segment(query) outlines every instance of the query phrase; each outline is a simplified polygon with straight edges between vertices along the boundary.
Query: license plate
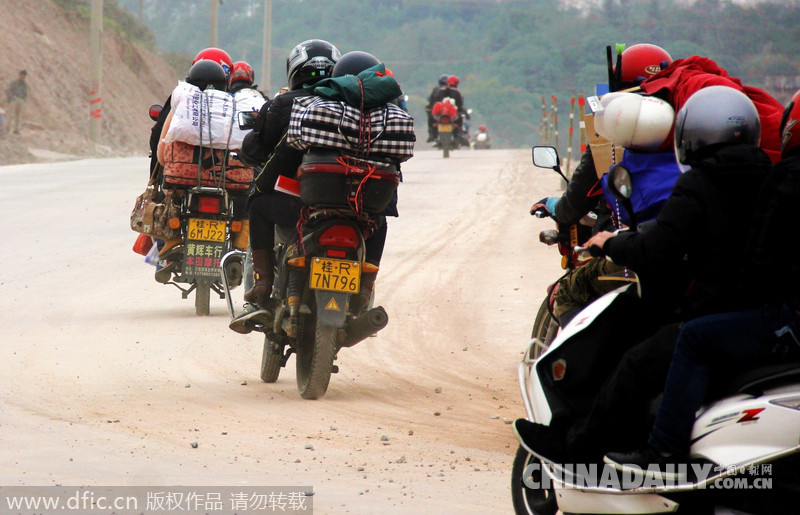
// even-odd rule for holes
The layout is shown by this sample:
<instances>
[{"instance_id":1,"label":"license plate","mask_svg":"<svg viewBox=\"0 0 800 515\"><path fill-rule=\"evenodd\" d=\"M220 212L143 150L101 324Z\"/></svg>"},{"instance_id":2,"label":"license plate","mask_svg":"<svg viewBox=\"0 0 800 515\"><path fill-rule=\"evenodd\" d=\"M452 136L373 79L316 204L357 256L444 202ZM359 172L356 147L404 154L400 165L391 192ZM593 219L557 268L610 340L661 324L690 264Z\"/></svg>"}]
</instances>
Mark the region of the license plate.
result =
<instances>
[{"instance_id":1,"label":"license plate","mask_svg":"<svg viewBox=\"0 0 800 515\"><path fill-rule=\"evenodd\" d=\"M438 132L452 132L452 125L450 124L439 124L438 130L440 131Z\"/></svg>"},{"instance_id":2,"label":"license plate","mask_svg":"<svg viewBox=\"0 0 800 515\"><path fill-rule=\"evenodd\" d=\"M314 258L311 263L310 288L318 290L334 291L354 294L359 292L360 286L360 272L361 268L359 262L342 260L319 258Z\"/></svg>"},{"instance_id":3,"label":"license plate","mask_svg":"<svg viewBox=\"0 0 800 515\"><path fill-rule=\"evenodd\" d=\"M194 240L217 242L225 242L226 226L226 221L202 219L197 219L191 218L189 221L187 239Z\"/></svg>"}]
</instances>

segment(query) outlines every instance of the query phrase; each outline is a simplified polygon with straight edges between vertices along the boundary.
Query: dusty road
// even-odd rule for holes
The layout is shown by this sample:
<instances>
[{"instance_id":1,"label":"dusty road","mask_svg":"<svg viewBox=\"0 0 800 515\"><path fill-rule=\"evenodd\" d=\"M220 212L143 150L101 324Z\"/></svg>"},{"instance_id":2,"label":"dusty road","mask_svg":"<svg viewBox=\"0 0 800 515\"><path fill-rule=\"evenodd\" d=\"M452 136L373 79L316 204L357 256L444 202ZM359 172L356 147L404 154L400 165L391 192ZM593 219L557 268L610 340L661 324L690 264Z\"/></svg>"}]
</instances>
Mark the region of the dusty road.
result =
<instances>
[{"instance_id":1,"label":"dusty road","mask_svg":"<svg viewBox=\"0 0 800 515\"><path fill-rule=\"evenodd\" d=\"M0 282L0 485L312 485L315 513L511 513L509 472L516 446L509 421L524 414L516 382L516 368L546 285L560 274L558 252L539 243L538 232L552 224L527 215L532 201L560 191L556 174L531 166L529 150L458 151L447 161L434 151L421 151L404 166L405 181L400 188L400 218L390 220L389 235L377 287L378 302L389 312L389 326L376 337L342 351L326 397L306 402L296 392L293 357L276 384L268 385L258 379L262 340L257 333L244 336L230 332L224 300L212 298L211 317L195 317L193 299L183 300L176 288L155 283L152 268L130 250L136 235L128 227L129 208L146 183L146 158L75 161L55 164L0 167L0 216L3 223ZM236 289L236 305L240 307L242 290Z\"/></svg>"}]
</instances>

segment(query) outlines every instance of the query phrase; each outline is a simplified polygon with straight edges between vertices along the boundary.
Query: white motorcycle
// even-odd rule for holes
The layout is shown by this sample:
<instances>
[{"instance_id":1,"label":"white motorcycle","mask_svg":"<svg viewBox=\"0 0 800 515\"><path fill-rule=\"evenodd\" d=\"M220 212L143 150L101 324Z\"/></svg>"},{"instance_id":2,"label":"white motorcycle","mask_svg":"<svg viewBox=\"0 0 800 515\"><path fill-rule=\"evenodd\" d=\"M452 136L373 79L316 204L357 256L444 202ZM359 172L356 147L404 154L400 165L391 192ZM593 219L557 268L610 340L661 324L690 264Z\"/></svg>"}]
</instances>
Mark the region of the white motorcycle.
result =
<instances>
[{"instance_id":1,"label":"white motorcycle","mask_svg":"<svg viewBox=\"0 0 800 515\"><path fill-rule=\"evenodd\" d=\"M635 477L604 465L557 464L520 446L516 454L512 470L512 498L516 513L544 515L575 513L713 513L718 509L733 509L737 513L796 513L800 483L800 362L788 362L754 369L742 376L733 378L730 384L699 411L693 427L689 463L681 475L682 479L657 480L643 472ZM590 336L605 315L614 311L623 320L630 300L638 295L638 283L633 283L607 294L588 306L563 328L549 346L535 339L530 342L519 366L518 377L527 419L548 426L571 407L569 394L581 387L588 396L599 388L597 361L586 363L584 357L613 351L613 342L600 342ZM624 208L630 209L631 179L624 167L616 167L611 172L609 186Z\"/></svg>"}]
</instances>

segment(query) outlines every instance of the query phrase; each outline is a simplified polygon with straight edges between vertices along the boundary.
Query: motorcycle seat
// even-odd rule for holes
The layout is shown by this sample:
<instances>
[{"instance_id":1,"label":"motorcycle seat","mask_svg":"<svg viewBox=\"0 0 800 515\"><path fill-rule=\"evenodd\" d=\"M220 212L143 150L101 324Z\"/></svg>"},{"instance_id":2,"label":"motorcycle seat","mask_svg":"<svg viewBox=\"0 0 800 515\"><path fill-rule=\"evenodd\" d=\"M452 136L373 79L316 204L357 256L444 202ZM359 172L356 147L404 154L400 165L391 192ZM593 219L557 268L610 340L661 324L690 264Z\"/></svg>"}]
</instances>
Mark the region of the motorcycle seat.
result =
<instances>
[{"instance_id":1,"label":"motorcycle seat","mask_svg":"<svg viewBox=\"0 0 800 515\"><path fill-rule=\"evenodd\" d=\"M761 366L745 372L734 377L724 388L720 390L718 397L739 394L760 395L765 390L784 384L792 382L800 382L800 361L788 361L790 362L778 363Z\"/></svg>"}]
</instances>

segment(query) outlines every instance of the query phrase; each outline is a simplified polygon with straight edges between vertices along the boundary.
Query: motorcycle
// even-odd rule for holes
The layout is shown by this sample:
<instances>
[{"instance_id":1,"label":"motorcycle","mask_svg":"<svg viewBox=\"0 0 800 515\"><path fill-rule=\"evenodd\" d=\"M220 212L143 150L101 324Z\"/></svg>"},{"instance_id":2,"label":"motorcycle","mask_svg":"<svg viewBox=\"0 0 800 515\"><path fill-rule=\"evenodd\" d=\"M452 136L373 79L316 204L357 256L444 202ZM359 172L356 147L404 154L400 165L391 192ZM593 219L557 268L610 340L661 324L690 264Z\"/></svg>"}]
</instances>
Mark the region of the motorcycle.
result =
<instances>
[{"instance_id":1,"label":"motorcycle","mask_svg":"<svg viewBox=\"0 0 800 515\"><path fill-rule=\"evenodd\" d=\"M437 137L434 144L442 150L444 158L449 158L451 151L459 148L460 146L470 144L464 138L463 131L465 115L459 113L452 99L447 98L434 104L431 111L433 117L437 128ZM467 113L471 113L470 109Z\"/></svg>"},{"instance_id":2,"label":"motorcycle","mask_svg":"<svg viewBox=\"0 0 800 515\"><path fill-rule=\"evenodd\" d=\"M719 506L744 512L786 513L793 510L800 481L798 474L800 447L797 437L800 429L800 363L791 362L757 368L733 379L727 387L719 390L698 413L692 433L689 469L685 477L672 481L656 481L623 475L621 481L614 468L603 467L601 479L597 469L555 463L545 457L530 453L521 445L517 451L512 468L512 500L516 512L542 515L559 513L663 513L681 510L688 513L712 512ZM613 362L623 351L608 330L610 324L621 334L636 321L633 308L640 293L638 283L631 283L612 291L586 307L548 344L535 338L529 343L518 369L518 380L528 420L548 425L586 402L605 380L604 366ZM629 196L633 189L629 173L620 165L610 171L609 187L624 209L633 214ZM754 473L774 467L778 477L753 477ZM629 230L637 230L633 222Z\"/></svg>"},{"instance_id":3,"label":"motorcycle","mask_svg":"<svg viewBox=\"0 0 800 515\"><path fill-rule=\"evenodd\" d=\"M339 371L334 363L341 348L351 347L384 328L389 321L385 308L378 306L357 314L350 311L350 299L361 291L361 282L366 274L378 274L378 267L366 261L365 241L378 226L372 213L379 213L388 206L399 183L399 169L389 162L369 161L345 157L336 152L310 148L304 157L296 180L281 176L275 188L299 196L306 206L295 230L276 229L275 264L275 278L271 296L277 307L267 320L256 321L255 329L265 334L260 373L263 382L274 383L291 355L296 353L296 374L298 391L304 399L318 399L325 395L332 374ZM243 128L252 122L241 119ZM222 279L227 284L226 273Z\"/></svg>"},{"instance_id":4,"label":"motorcycle","mask_svg":"<svg viewBox=\"0 0 800 515\"><path fill-rule=\"evenodd\" d=\"M481 149L490 149L491 145L488 133L484 130L476 133L474 139L472 143L472 148L476 150Z\"/></svg>"},{"instance_id":5,"label":"motorcycle","mask_svg":"<svg viewBox=\"0 0 800 515\"><path fill-rule=\"evenodd\" d=\"M237 211L237 200L221 185L210 186L196 178L195 184L174 188L170 201L179 205L174 217L169 219L170 228L179 230L179 240L167 249L161 243L158 258L159 269L155 273L156 281L163 284L172 284L181 291L182 298L187 299L192 292L195 296L195 311L198 316L205 316L210 314L210 300L212 290L221 300L225 298L220 271L222 257L234 250L233 241L237 234L244 229ZM230 288L241 285L243 274L244 252L237 252L237 256L225 263ZM162 107L155 105L150 108L150 118L156 121ZM236 154L226 154L229 163L235 162Z\"/></svg>"}]
</instances>

